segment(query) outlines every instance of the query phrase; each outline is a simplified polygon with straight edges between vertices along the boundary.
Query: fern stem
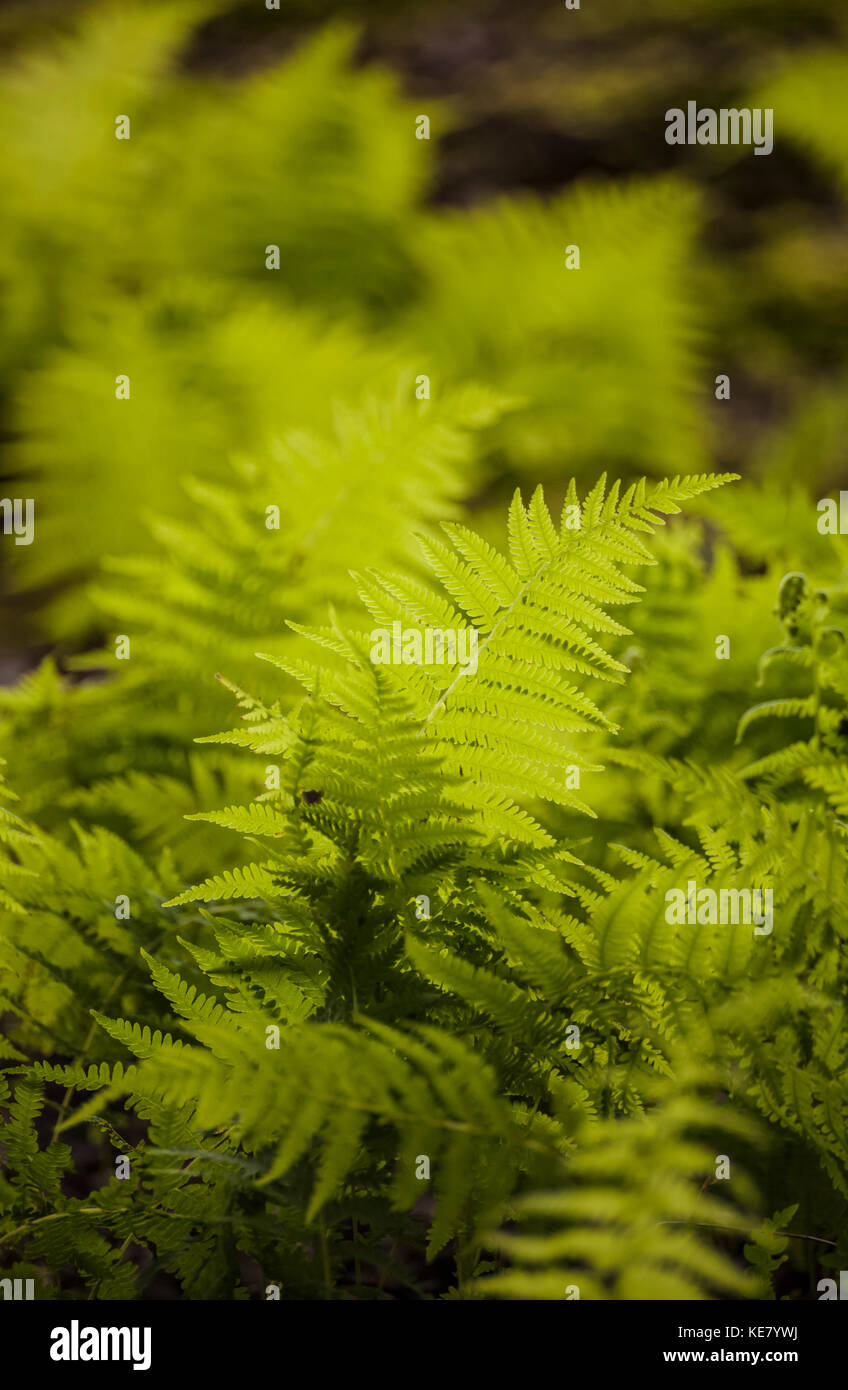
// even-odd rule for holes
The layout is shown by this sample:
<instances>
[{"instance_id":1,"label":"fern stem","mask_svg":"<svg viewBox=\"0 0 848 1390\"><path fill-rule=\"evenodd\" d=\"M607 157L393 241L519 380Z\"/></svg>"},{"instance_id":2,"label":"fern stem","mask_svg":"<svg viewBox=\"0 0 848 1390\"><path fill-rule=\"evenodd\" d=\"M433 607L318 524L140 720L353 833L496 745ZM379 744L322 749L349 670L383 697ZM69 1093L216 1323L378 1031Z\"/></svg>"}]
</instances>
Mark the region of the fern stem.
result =
<instances>
[{"instance_id":1,"label":"fern stem","mask_svg":"<svg viewBox=\"0 0 848 1390\"><path fill-rule=\"evenodd\" d=\"M558 556L558 551L556 556L545 562L524 584L518 594L498 618L491 630L479 645L478 652L478 661L483 652L502 628L514 610L522 601L526 594L540 578ZM461 679L465 678L465 671L461 670L442 694L426 718L419 732L420 735L435 715L437 710L442 707Z\"/></svg>"},{"instance_id":2,"label":"fern stem","mask_svg":"<svg viewBox=\"0 0 848 1390\"><path fill-rule=\"evenodd\" d=\"M821 689L818 663L814 661L814 724L813 747L816 752L821 752L820 714L821 706Z\"/></svg>"},{"instance_id":3,"label":"fern stem","mask_svg":"<svg viewBox=\"0 0 848 1390\"><path fill-rule=\"evenodd\" d=\"M15 1237L37 1225L75 1215L84 1214L95 1214L106 1215L100 1207L82 1207L66 1211L53 1213L25 1222L10 1232L0 1236L0 1245L5 1245L11 1243Z\"/></svg>"},{"instance_id":4,"label":"fern stem","mask_svg":"<svg viewBox=\"0 0 848 1390\"><path fill-rule=\"evenodd\" d=\"M719 1225L715 1223L693 1222L682 1220L668 1220L657 1224L662 1225L683 1225L732 1232L738 1235L741 1231L736 1227ZM785 1232L777 1231L774 1235L795 1239L801 1239L836 1246L838 1242L802 1233Z\"/></svg>"}]
</instances>

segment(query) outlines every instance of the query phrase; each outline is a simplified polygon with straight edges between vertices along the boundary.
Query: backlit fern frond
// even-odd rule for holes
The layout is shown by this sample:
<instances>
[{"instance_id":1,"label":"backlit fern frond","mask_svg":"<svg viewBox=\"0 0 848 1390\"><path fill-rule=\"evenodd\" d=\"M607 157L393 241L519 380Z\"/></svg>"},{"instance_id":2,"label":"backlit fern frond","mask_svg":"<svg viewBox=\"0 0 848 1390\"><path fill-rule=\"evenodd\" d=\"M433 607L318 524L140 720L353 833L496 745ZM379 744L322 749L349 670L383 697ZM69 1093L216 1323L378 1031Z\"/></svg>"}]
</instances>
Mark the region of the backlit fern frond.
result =
<instances>
[{"instance_id":1,"label":"backlit fern frond","mask_svg":"<svg viewBox=\"0 0 848 1390\"><path fill-rule=\"evenodd\" d=\"M579 736L609 723L575 682L575 676L621 682L628 668L610 656L593 634L624 630L606 614L607 607L634 602L641 588L623 572L625 566L652 560L640 534L652 535L664 514L676 512L683 501L719 485L727 479L711 476L663 482L649 490L644 482L620 494L617 484L607 493L603 479L580 505L573 485L567 497L560 526L556 528L539 491L527 508L516 494L509 513L510 559L505 559L462 528L446 528L451 547L423 543L424 554L449 596L444 598L405 576L375 574L358 578L360 593L378 627L370 633L370 670L363 655L364 636L347 638L339 631L300 630L337 657L335 665L292 667L292 673L350 719L372 717L376 690L402 694L410 736L414 729L436 751L446 775L458 780L458 798L475 813L485 835L504 834L533 845L551 843L545 831L520 805L538 797L586 811L588 804L569 789L586 760L579 751ZM418 636L419 646L403 657L381 658L377 646L406 631ZM445 646L446 657L421 645L429 632L454 633L454 647Z\"/></svg>"}]
</instances>

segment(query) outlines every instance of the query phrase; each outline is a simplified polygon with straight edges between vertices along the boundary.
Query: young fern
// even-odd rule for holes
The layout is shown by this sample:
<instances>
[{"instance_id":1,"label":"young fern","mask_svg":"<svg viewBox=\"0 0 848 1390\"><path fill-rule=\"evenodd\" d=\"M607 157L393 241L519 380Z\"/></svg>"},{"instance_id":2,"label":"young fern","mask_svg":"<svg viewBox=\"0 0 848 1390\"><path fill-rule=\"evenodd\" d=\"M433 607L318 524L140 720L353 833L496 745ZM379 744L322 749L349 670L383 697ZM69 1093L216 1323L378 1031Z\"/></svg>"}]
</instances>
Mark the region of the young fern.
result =
<instances>
[{"instance_id":1,"label":"young fern","mask_svg":"<svg viewBox=\"0 0 848 1390\"><path fill-rule=\"evenodd\" d=\"M764 683L776 668L784 680L792 681L791 693L753 705L740 720L736 741L741 743L754 726L773 719L785 720L793 732L809 731L808 738L795 740L754 760L741 773L746 779L762 780L771 787L787 786L800 776L809 787L835 795L834 809L840 810L839 792L848 764L848 594L843 583L821 590L814 589L802 573L788 573L781 582L776 609L786 635L783 645L770 648L760 660L760 683Z\"/></svg>"}]
</instances>

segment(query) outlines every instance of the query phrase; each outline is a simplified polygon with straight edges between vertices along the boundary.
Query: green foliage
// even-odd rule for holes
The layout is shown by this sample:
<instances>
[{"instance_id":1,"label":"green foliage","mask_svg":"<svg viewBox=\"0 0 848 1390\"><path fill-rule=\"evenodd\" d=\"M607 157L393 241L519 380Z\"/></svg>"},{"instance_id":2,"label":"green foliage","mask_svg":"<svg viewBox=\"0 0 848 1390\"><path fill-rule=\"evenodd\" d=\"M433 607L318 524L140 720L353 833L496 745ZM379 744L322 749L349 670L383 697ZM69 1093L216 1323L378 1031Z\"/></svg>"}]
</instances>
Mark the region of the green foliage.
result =
<instances>
[{"instance_id":1,"label":"green foliage","mask_svg":"<svg viewBox=\"0 0 848 1390\"><path fill-rule=\"evenodd\" d=\"M231 479L230 455L266 448L268 437L312 429L327 418L327 399L371 391L388 365L378 346L365 341L353 320L409 291L413 277L404 221L423 178L425 144L407 138L413 110L402 108L382 73L348 71L351 35L328 31L287 67L287 81L262 72L224 94L218 81L180 82L172 70L189 31L206 6L156 3L94 9L76 34L24 60L7 76L1 103L13 138L2 157L9 215L0 238L0 275L14 290L8 313L7 344L30 370L15 382L15 417L24 435L15 466L38 474L43 542L19 559L28 583L42 583L138 547L137 520L153 500L169 514L189 511L178 486L178 471ZM131 110L130 139L115 139L115 115ZM115 400L117 373L131 377L130 401ZM280 272L265 269L268 244L280 247ZM264 501L278 501L269 476ZM55 150L55 130L62 129L61 155ZM86 102L69 100L84 85ZM72 613L59 610L66 631Z\"/></svg>"},{"instance_id":2,"label":"green foliage","mask_svg":"<svg viewBox=\"0 0 848 1390\"><path fill-rule=\"evenodd\" d=\"M721 1122L699 1096L693 1078L680 1077L680 1092L638 1120L584 1120L575 1133L579 1150L569 1162L567 1188L520 1196L515 1205L516 1230L493 1235L495 1246L511 1259L511 1269L483 1280L483 1291L502 1298L541 1299L685 1300L705 1297L705 1290L723 1291L725 1297L752 1297L755 1284L720 1251L706 1247L697 1237L693 1224L714 1226L718 1233L742 1229L745 1221L727 1204L698 1192L693 1181L710 1165L710 1149L689 1137L699 1126L715 1129Z\"/></svg>"},{"instance_id":3,"label":"green foliage","mask_svg":"<svg viewBox=\"0 0 848 1390\"><path fill-rule=\"evenodd\" d=\"M54 640L43 662L0 695L0 887L0 1264L51 1298L261 1298L276 1283L286 1299L484 1298L634 1299L814 1297L819 1261L848 1260L848 1096L845 1037L848 801L845 540L817 532L815 502L836 475L845 416L845 364L813 316L806 345L829 369L810 391L776 325L785 305L841 304L818 235L788 224L766 234L759 278L703 249L706 202L675 173L448 212L427 200L433 155L395 81L356 57L356 35L334 26L295 43L282 62L224 79L186 61L186 48L218 3L158 3L87 7L60 38L15 55L0 79L8 215L0 232L5 334L0 365L12 470L36 494L38 545L5 550L16 610ZM780 104L778 135L843 192L844 154L832 119L843 60L825 52L760 76L758 104ZM793 384L740 481L713 411L711 353L717 342L751 360L754 386ZM668 908L697 894L771 894L768 925ZM738 10L756 38L774 5L703 1L687 21L698 35ZM387 660L394 630L441 642ZM428 101L437 137L457 115ZM114 118L131 113L132 140L114 140ZM131 399L114 398L117 373L131 376ZM582 114L603 128L596 92Z\"/></svg>"},{"instance_id":4,"label":"green foliage","mask_svg":"<svg viewBox=\"0 0 848 1390\"><path fill-rule=\"evenodd\" d=\"M242 761L249 751L277 762L280 782L247 803L193 814L192 822L245 842L251 857L183 887L170 850L141 853L104 828L76 829L76 847L8 814L2 959L4 1003L12 1019L4 1250L61 1294L79 1278L98 1298L143 1294L145 1278L124 1256L128 1245L149 1250L189 1297L247 1297L234 1252L244 1248L290 1296L331 1297L338 1286L365 1298L417 1277L387 1257L387 1244L411 1241L430 1262L448 1245L457 1260L457 1296L615 1298L759 1295L732 1253L754 1228L755 1186L735 1174L721 1202L706 1194L714 1152L693 1130L742 1147L755 1169L759 1115L816 1161L832 1201L843 1201L848 1111L836 959L846 914L845 877L826 865L809 874L811 851L844 862L844 845L825 805L779 800L775 778L724 772L733 813L714 825L714 772L615 746L617 726L587 691L618 689L628 668L607 649L634 636L607 610L637 601L645 589L627 572L662 573L647 544L664 518L725 478L701 477L567 493L557 527L539 489L527 505L517 493L508 511L508 556L463 525L445 523L445 542L423 535L417 574L371 570L351 580L377 629L357 629L354 601L326 627L291 626L319 657L273 656L279 694L271 706L238 690L242 727L211 739ZM632 845L611 873L558 828L558 817L592 816L592 805L567 788L568 769L604 771L592 758L601 745L616 765L674 785L699 844L658 830L659 856ZM694 877L699 884L771 886L781 930L767 951L747 927L668 920L667 895ZM404 630L453 629L478 634L476 669L449 661L375 664L374 633L398 621ZM60 1196L70 1150L57 1136L93 1125L130 1163L86 1201ZM46 1085L64 1090L47 1147L34 1124ZM785 621L806 632L801 588L786 585L778 607ZM729 1104L717 1108L706 1097L706 1068ZM54 1176L29 1198L33 1162ZM114 777L126 795L150 795L151 785ZM125 1141L125 1104L146 1127ZM433 1203L426 1229L414 1213L422 1191ZM122 893L132 906L126 922L114 910Z\"/></svg>"},{"instance_id":5,"label":"green foliage","mask_svg":"<svg viewBox=\"0 0 848 1390\"><path fill-rule=\"evenodd\" d=\"M193 24L218 3L97 6L80 17L78 30L18 58L0 93L11 136L0 162L9 211L0 238L0 276L8 292L6 351L27 370L7 373L13 468L36 484L40 543L14 553L19 587L61 583L40 622L67 640L90 630L97 619L77 585L107 560L158 551L142 525L151 512L190 556L199 512L213 526L216 495L234 534L216 538L230 553L216 564L208 547L204 564L223 580L238 557L236 513L258 528L268 505L280 505L309 538L309 510L336 485L314 482L329 449L363 511L391 478L397 502L412 505L399 529L448 512L447 503L474 482L474 471L443 466L473 454L450 439L450 426L470 420L488 428L476 451L490 476L500 473L504 448L530 477L557 474L564 446L586 475L608 468L674 473L684 453L693 471L704 461L694 380L702 351L689 293L696 204L674 180L580 189L550 206L516 202L457 218L424 210L431 144L414 138L415 110L380 70L350 66L354 37L346 29L325 29L279 68L228 80L180 77L177 66ZM444 439L416 438L415 379L428 374ZM299 479L307 509L281 492L280 477ZM131 139L115 140L115 114L131 111ZM565 269L565 247L584 246L580 272ZM68 93L83 85L87 99L67 122ZM115 399L117 375L130 378L130 399ZM487 381L484 397L469 401L468 382ZM382 514L376 508L371 533L389 536ZM265 268L268 247L279 247L279 269ZM384 451L406 466L374 468ZM332 536L323 536L322 557L337 553ZM178 640L196 634L183 613ZM450 118L430 103L432 119L447 127ZM123 624L137 616L124 593ZM386 418L393 397L398 403L395 429ZM292 550L275 563L291 575ZM62 127L61 158L52 133ZM508 415L490 407L510 399ZM358 547L354 522L347 553Z\"/></svg>"},{"instance_id":6,"label":"green foliage","mask_svg":"<svg viewBox=\"0 0 848 1390\"><path fill-rule=\"evenodd\" d=\"M560 475L563 448L592 476L603 467L674 473L684 455L694 471L705 461L696 400L692 387L703 353L702 340L689 309L690 247L695 225L695 202L691 191L674 179L570 191L548 205L516 200L432 222L422 230L420 256L430 278L425 292L413 307L409 332L429 353L435 368L448 361L461 378L482 375L532 404L532 410L509 415L496 440L530 476ZM579 270L566 269L566 251L576 246L581 254ZM493 332L493 305L510 306Z\"/></svg>"},{"instance_id":7,"label":"green foliage","mask_svg":"<svg viewBox=\"0 0 848 1390\"><path fill-rule=\"evenodd\" d=\"M753 1234L752 1243L744 1247L744 1255L759 1276L770 1296L774 1298L772 1278L787 1258L785 1253L789 1238L779 1229L791 1221L797 1210L797 1203L775 1214L764 1222Z\"/></svg>"},{"instance_id":8,"label":"green foliage","mask_svg":"<svg viewBox=\"0 0 848 1390\"><path fill-rule=\"evenodd\" d=\"M848 143L842 123L832 121L833 113L840 101L848 74L848 59L843 51L822 47L818 52L807 53L801 62L793 62L775 76L761 93L762 104L779 110L782 122L791 138L810 150L814 157L830 167L835 175L844 197L848 190Z\"/></svg>"}]
</instances>

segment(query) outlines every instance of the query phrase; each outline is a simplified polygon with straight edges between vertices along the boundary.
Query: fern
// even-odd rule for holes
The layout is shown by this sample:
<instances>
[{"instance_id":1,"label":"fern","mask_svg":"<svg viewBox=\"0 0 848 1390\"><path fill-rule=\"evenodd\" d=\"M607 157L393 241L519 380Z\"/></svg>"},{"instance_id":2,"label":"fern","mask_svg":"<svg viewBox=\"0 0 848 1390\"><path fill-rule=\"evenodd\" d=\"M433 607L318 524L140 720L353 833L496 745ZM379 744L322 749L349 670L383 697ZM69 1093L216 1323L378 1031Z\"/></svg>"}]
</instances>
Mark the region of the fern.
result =
<instances>
[{"instance_id":1,"label":"fern","mask_svg":"<svg viewBox=\"0 0 848 1390\"><path fill-rule=\"evenodd\" d=\"M682 1077L683 1090L644 1116L619 1123L584 1119L576 1134L581 1150L567 1161L568 1186L522 1196L514 1205L515 1230L490 1233L490 1242L512 1262L509 1270L480 1279L479 1293L502 1298L652 1300L704 1298L721 1289L726 1296L752 1296L755 1282L731 1263L722 1250L700 1238L703 1228L713 1227L717 1235L746 1225L738 1210L697 1190L693 1180L709 1168L712 1156L708 1147L689 1136L693 1127L715 1128L718 1118ZM565 1086L558 1099L565 1109L571 1099Z\"/></svg>"},{"instance_id":2,"label":"fern","mask_svg":"<svg viewBox=\"0 0 848 1390\"><path fill-rule=\"evenodd\" d=\"M5 336L0 358L10 475L36 497L38 545L5 547L15 653L48 652L0 697L0 1065L0 1263L53 1299L247 1299L278 1283L286 1299L634 1299L815 1297L817 1270L848 1260L848 1102L844 1024L848 687L844 538L815 530L814 503L839 477L847 392L839 343L839 228L795 202L735 247L739 150L678 152L684 174L594 184L452 210L450 131L468 115L428 101L433 140L416 140L417 107L336 23L304 37L309 5L272 17L285 57L219 76L195 60L208 18L258 24L215 0L86 6L79 18L20 46L0 76L6 216L0 235ZM696 74L693 46L667 0L646 0L649 33L618 3L586 13L572 37L587 79L556 90L518 57L497 91L476 87L474 124L520 109L558 133L574 122L608 169L624 101L629 128L657 127L656 88L632 83L632 53L661 39L677 77ZM776 108L780 189L844 189L844 142L833 124L844 59L814 44L788 69L779 50L800 23L787 6L746 3L736 41L738 102ZM687 909L693 880L699 894L770 893L768 932ZM697 2L697 34L724 33L737 0ZM714 410L711 371L717 343L735 398ZM716 236L699 236L705 210L689 184L716 168L708 202ZM809 35L835 33L833 0L814 0ZM551 43L541 18L526 16L526 39ZM112 140L119 111L131 112L132 140ZM611 15L629 43L608 43Z\"/></svg>"}]
</instances>

